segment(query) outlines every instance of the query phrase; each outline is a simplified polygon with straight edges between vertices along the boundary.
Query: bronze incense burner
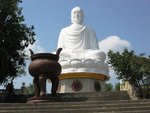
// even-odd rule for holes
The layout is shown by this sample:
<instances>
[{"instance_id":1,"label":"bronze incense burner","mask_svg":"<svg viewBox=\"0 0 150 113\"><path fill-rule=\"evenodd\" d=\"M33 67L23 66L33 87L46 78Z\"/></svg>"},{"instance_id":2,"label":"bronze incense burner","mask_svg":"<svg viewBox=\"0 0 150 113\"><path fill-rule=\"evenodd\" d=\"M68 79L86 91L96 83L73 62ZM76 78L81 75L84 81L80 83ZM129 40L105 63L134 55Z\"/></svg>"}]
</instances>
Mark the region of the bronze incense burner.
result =
<instances>
[{"instance_id":1,"label":"bronze incense burner","mask_svg":"<svg viewBox=\"0 0 150 113\"><path fill-rule=\"evenodd\" d=\"M59 48L56 53L57 54L45 53L40 53L34 54L34 53L30 48L31 58L31 62L28 69L30 74L34 77L33 81L35 93L35 97L39 97L47 95L46 94L46 80L49 79L50 79L52 83L52 87L51 90L52 96L56 96L56 92L58 87L59 79L58 77L61 73L61 66L58 61L59 59L59 55L62 49L60 48Z\"/></svg>"}]
</instances>

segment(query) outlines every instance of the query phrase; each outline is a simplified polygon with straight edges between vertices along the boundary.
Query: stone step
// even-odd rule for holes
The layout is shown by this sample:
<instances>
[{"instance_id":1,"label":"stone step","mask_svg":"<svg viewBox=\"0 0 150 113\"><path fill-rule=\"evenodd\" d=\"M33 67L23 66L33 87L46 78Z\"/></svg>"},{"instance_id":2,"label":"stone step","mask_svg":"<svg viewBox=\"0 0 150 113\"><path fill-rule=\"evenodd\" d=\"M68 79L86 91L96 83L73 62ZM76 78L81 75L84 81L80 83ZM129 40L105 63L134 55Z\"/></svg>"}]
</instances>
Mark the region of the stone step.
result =
<instances>
[{"instance_id":1,"label":"stone step","mask_svg":"<svg viewBox=\"0 0 150 113\"><path fill-rule=\"evenodd\" d=\"M129 104L140 104L149 103L150 101L150 99L142 99L138 100L120 100L106 101L102 101L98 100L94 101L87 101L73 102L55 102L41 103L0 103L0 107L6 107L10 106L8 107L19 106L37 106L35 105L44 106L48 106L46 105L51 106L57 106L62 105L60 106L65 105L83 105L87 104L85 105L91 104L106 105L108 104L113 105L118 104L116 105Z\"/></svg>"},{"instance_id":2,"label":"stone step","mask_svg":"<svg viewBox=\"0 0 150 113\"><path fill-rule=\"evenodd\" d=\"M5 105L5 104L2 106L0 106L0 109L20 109L27 108L27 107L32 109L33 108L39 108L37 107L42 108L46 108L44 109L48 108L46 109L53 108L69 108L67 107L73 108L88 107L92 106L93 107L117 107L115 106L119 107L122 107L127 106L125 107L130 106L128 107L133 106L143 106L150 105L150 102L134 103L113 103L103 104L96 102L98 103L94 103L90 102L92 103L88 103L84 102L86 103L78 103L74 104L76 103L60 104L62 103L58 104L50 104L44 105L46 104L42 105L44 104L29 105L18 105L19 107L20 108L16 108L17 105L9 106Z\"/></svg>"},{"instance_id":3,"label":"stone step","mask_svg":"<svg viewBox=\"0 0 150 113\"><path fill-rule=\"evenodd\" d=\"M106 112L127 112L131 113L131 111L138 111L142 110L144 111L140 113L143 113L150 110L150 100L146 99L148 100L130 100L126 101L122 100L118 101L106 101L106 103L97 101L93 102L92 101L86 102L54 102L50 103L34 104L17 104L19 103L11 104L7 104L1 103L0 106L0 113L9 113L7 112L16 113L31 113L29 112L36 113L91 113L96 112L94 113Z\"/></svg>"},{"instance_id":4,"label":"stone step","mask_svg":"<svg viewBox=\"0 0 150 113\"><path fill-rule=\"evenodd\" d=\"M117 108L119 107L115 108L82 108L78 109L80 108L76 109L75 108L73 109L74 108L70 109L72 108L62 109L36 109L28 110L30 109L22 110L0 110L0 113L91 113L95 112L99 113L103 112L101 113L109 113L107 112L115 113L119 112L121 113L125 112L132 113L139 111L141 111L141 113L145 112L146 111L150 111L150 107L148 106L144 106L146 107L142 106L138 107L140 106L135 106L133 107L121 107Z\"/></svg>"},{"instance_id":5,"label":"stone step","mask_svg":"<svg viewBox=\"0 0 150 113\"><path fill-rule=\"evenodd\" d=\"M130 100L130 98L127 92L125 91L112 91L114 92L111 91L109 92L99 92L91 93L93 92L79 93L70 93L66 94L68 93L64 94L59 94L60 97L65 98L71 98L69 97L74 98L80 98L80 99L88 101L89 100L98 100L96 99L103 101L109 100L107 101L114 100Z\"/></svg>"},{"instance_id":6,"label":"stone step","mask_svg":"<svg viewBox=\"0 0 150 113\"><path fill-rule=\"evenodd\" d=\"M54 99L54 101L68 102L77 101L97 101L95 100L103 101L118 100L130 100L128 93L125 91L114 91L112 92L94 92L78 93L67 93L63 94L63 93L58 94L58 98ZM32 95L25 95L27 96L21 95L15 95L15 103L25 103L27 102L27 98L34 96ZM51 101L51 98L53 101L53 96L52 98L51 94L48 94L46 95L48 99L49 97ZM2 102L1 100L3 100L0 96L0 103Z\"/></svg>"},{"instance_id":7,"label":"stone step","mask_svg":"<svg viewBox=\"0 0 150 113\"><path fill-rule=\"evenodd\" d=\"M48 109L69 109L67 108L72 109L74 109L87 108L87 109L92 107L93 108L125 108L129 107L127 108L134 107L138 107L136 106L141 107L145 107L143 106L148 107L149 107L150 103L149 101L149 103L139 104L121 104L123 105L116 104L112 105L112 104L99 105L95 104L81 105L61 105L57 106L59 105L55 106L54 105L52 106L47 106L49 105L41 106L38 105L34 106L24 106L14 107L16 106L12 107L0 107L0 110L7 110L5 109L10 110L26 110L28 107L28 110L38 109L42 110L41 109L45 110Z\"/></svg>"},{"instance_id":8,"label":"stone step","mask_svg":"<svg viewBox=\"0 0 150 113\"><path fill-rule=\"evenodd\" d=\"M53 100L51 102L43 103L0 103L0 113L150 113L150 99L132 100L131 101L127 93L127 92L122 91L118 92L114 91L116 92L111 92L91 93L79 93L73 94L75 93L63 94L59 94L57 98L51 97L51 95L46 95L49 97L46 97Z\"/></svg>"}]
</instances>

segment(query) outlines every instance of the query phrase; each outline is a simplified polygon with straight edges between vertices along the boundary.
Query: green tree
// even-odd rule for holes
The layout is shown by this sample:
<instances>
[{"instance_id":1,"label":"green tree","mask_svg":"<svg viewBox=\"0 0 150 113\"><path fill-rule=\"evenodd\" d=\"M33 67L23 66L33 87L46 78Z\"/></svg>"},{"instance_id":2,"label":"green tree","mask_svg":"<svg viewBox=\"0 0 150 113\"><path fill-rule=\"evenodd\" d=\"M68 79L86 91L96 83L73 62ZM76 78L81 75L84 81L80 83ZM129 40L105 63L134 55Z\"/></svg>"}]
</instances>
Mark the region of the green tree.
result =
<instances>
[{"instance_id":1,"label":"green tree","mask_svg":"<svg viewBox=\"0 0 150 113\"><path fill-rule=\"evenodd\" d=\"M150 57L144 57L144 54L139 55L135 55L134 51L129 51L126 49L121 53L117 52L115 54L113 51L109 51L108 54L109 59L108 62L114 70L118 76L118 77L116 78L121 79L124 81L128 81L130 85L132 85L139 93L140 97L145 98L149 97L150 95L150 62Z\"/></svg>"},{"instance_id":2,"label":"green tree","mask_svg":"<svg viewBox=\"0 0 150 113\"><path fill-rule=\"evenodd\" d=\"M24 68L25 64L25 60L26 56L24 52L24 50L29 44L33 44L35 41L35 37L34 39L35 33L33 30L35 28L32 26L28 27L24 22L24 17L22 14L22 7L19 7L19 4L22 3L22 0L0 0L0 84L7 83L8 79L13 79L17 76L21 75L21 74L25 73Z\"/></svg>"},{"instance_id":3,"label":"green tree","mask_svg":"<svg viewBox=\"0 0 150 113\"><path fill-rule=\"evenodd\" d=\"M105 86L106 91L113 91L113 84L109 83L106 83Z\"/></svg>"},{"instance_id":4,"label":"green tree","mask_svg":"<svg viewBox=\"0 0 150 113\"><path fill-rule=\"evenodd\" d=\"M34 94L34 88L33 84L29 84L29 86L25 87L25 90L27 94Z\"/></svg>"},{"instance_id":5,"label":"green tree","mask_svg":"<svg viewBox=\"0 0 150 113\"><path fill-rule=\"evenodd\" d=\"M120 83L116 83L115 86L115 91L120 91Z\"/></svg>"}]
</instances>

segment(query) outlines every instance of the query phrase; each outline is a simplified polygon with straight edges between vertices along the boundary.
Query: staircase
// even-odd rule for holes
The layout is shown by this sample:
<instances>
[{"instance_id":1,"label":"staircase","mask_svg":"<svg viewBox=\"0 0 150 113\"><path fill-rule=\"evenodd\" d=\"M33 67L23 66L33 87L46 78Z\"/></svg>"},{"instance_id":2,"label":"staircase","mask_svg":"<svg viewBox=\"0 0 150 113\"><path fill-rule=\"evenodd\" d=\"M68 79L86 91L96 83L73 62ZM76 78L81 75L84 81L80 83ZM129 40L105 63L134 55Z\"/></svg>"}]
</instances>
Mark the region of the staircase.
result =
<instances>
[{"instance_id":1,"label":"staircase","mask_svg":"<svg viewBox=\"0 0 150 113\"><path fill-rule=\"evenodd\" d=\"M0 113L150 113L150 99L134 100L130 100L128 95L127 93L123 91L122 92L118 91L120 92L111 92L91 93L86 93L66 94L60 94L59 93L58 98L52 98L53 102L43 103L0 103Z\"/></svg>"}]
</instances>

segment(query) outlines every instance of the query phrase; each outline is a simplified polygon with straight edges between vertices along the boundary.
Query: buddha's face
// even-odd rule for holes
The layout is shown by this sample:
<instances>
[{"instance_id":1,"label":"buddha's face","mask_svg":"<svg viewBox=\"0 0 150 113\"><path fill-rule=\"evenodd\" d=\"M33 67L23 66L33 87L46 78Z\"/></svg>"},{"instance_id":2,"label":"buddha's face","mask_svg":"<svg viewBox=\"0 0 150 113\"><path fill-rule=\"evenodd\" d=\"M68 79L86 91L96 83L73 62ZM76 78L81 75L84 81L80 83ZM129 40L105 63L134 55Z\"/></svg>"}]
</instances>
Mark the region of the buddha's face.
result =
<instances>
[{"instance_id":1,"label":"buddha's face","mask_svg":"<svg viewBox=\"0 0 150 113\"><path fill-rule=\"evenodd\" d=\"M78 7L76 7L72 9L71 14L71 19L72 23L81 24L82 24L83 20L83 11Z\"/></svg>"}]
</instances>

